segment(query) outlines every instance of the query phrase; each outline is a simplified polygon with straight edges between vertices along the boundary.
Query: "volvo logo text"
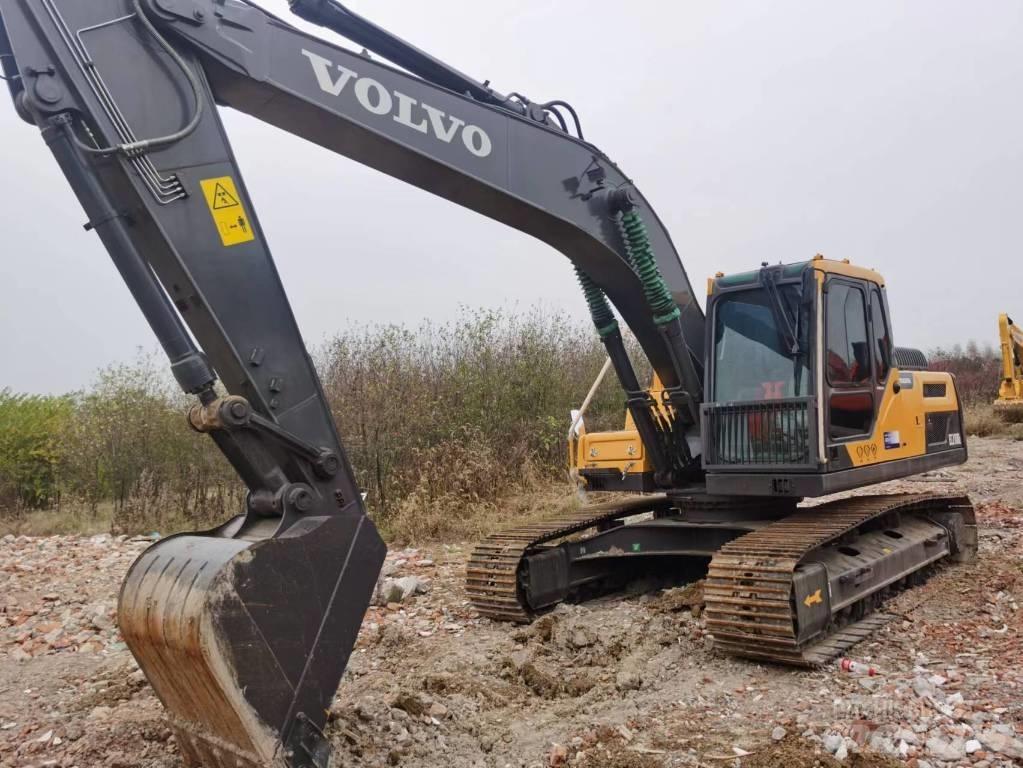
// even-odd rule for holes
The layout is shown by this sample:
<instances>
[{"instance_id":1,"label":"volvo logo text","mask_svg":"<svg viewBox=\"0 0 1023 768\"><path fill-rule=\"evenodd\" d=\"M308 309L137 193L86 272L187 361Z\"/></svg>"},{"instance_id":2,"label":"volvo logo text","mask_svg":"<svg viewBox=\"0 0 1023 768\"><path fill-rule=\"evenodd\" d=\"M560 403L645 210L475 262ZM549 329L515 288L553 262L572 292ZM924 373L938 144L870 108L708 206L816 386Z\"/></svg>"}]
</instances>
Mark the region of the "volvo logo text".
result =
<instances>
[{"instance_id":1,"label":"volvo logo text","mask_svg":"<svg viewBox=\"0 0 1023 768\"><path fill-rule=\"evenodd\" d=\"M457 135L467 150L476 157L485 158L492 152L492 143L489 136L483 129L417 100L403 93L386 89L380 82L368 77L361 77L354 71L310 51L302 49L302 53L311 63L318 84L322 91L338 97L353 80L352 90L359 105L369 113L380 116L391 115L394 121L410 129L432 136L445 143L451 143Z\"/></svg>"}]
</instances>

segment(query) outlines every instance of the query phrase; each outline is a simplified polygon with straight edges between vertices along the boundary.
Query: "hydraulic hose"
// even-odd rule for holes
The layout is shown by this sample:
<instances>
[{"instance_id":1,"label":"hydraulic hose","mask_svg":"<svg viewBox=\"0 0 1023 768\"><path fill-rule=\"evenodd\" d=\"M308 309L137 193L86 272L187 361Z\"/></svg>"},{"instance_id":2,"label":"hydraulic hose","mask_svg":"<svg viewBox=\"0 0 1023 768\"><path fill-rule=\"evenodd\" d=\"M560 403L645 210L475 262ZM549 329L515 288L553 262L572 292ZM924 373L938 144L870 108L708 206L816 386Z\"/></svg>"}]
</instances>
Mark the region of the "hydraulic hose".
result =
<instances>
[{"instance_id":1,"label":"hydraulic hose","mask_svg":"<svg viewBox=\"0 0 1023 768\"><path fill-rule=\"evenodd\" d=\"M591 317L599 335L603 339L618 330L619 326L604 292L580 267L576 266L575 271L589 308Z\"/></svg>"},{"instance_id":2,"label":"hydraulic hose","mask_svg":"<svg viewBox=\"0 0 1023 768\"><path fill-rule=\"evenodd\" d=\"M95 155L108 155L119 152L132 158L151 150L173 144L185 138L195 131L202 119L204 99L201 86L197 77L181 56L159 32L143 11L140 0L132 0L133 9L136 16L145 29L181 70L187 78L193 94L195 105L194 111L188 123L180 129L165 136L137 141L104 148L91 147L82 142L75 136L72 141L83 151Z\"/></svg>"},{"instance_id":3,"label":"hydraulic hose","mask_svg":"<svg viewBox=\"0 0 1023 768\"><path fill-rule=\"evenodd\" d=\"M652 312L655 325L664 326L679 318L681 313L671 294L669 289L657 266L644 222L637 210L634 208L621 213L619 221L628 254L633 267L641 281L648 304Z\"/></svg>"},{"instance_id":4,"label":"hydraulic hose","mask_svg":"<svg viewBox=\"0 0 1023 768\"><path fill-rule=\"evenodd\" d=\"M588 305L591 317L626 396L626 405L632 417L644 445L649 452L658 482L666 482L671 475L671 464L665 449L667 430L655 420L655 403L646 391L641 388L624 343L618 322L604 292L583 269L576 265L576 273Z\"/></svg>"}]
</instances>

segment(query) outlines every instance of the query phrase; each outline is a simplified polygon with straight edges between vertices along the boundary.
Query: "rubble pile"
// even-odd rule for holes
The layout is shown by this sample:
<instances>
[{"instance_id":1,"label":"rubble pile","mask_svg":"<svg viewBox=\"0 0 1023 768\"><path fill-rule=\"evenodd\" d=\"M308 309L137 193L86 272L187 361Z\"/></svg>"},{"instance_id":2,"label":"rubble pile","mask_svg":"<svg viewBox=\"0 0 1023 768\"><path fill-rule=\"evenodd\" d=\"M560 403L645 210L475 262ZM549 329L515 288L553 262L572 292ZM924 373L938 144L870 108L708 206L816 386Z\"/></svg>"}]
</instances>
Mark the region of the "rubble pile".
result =
<instances>
[{"instance_id":1,"label":"rubble pile","mask_svg":"<svg viewBox=\"0 0 1023 768\"><path fill-rule=\"evenodd\" d=\"M0 594L0 656L20 661L47 654L120 652L124 650L116 625L116 596L120 581L135 558L153 539L102 534L86 538L67 536L40 537L15 536L8 534L0 543L0 567L4 588Z\"/></svg>"},{"instance_id":2,"label":"rubble pile","mask_svg":"<svg viewBox=\"0 0 1023 768\"><path fill-rule=\"evenodd\" d=\"M912 481L889 484L882 491L964 490L979 500L980 556L977 563L938 568L927 583L897 596L885 608L895 617L884 629L849 651L850 661L811 671L766 666L717 655L705 627L700 583L643 595L641 588L581 605L563 605L528 626L498 624L477 615L464 595L464 566L473 543L391 549L327 726L339 765L368 768L398 765L413 768L672 768L679 766L743 768L1008 768L1023 764L1023 497L1016 472L1003 471L1008 456L1023 467L1023 442L973 440L970 464ZM131 562L151 540L111 536L30 538L0 537L0 768L179 768L180 760L161 708L117 634L114 612L118 587Z\"/></svg>"}]
</instances>

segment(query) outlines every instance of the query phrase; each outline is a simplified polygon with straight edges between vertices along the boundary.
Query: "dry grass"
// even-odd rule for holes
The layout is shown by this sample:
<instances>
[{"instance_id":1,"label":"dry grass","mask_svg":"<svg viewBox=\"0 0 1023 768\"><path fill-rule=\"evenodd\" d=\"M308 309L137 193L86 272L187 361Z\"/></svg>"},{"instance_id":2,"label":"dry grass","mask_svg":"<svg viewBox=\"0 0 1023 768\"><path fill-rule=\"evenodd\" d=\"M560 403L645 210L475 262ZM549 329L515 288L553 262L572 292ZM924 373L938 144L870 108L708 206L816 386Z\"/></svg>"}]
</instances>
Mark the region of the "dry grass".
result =
<instances>
[{"instance_id":1,"label":"dry grass","mask_svg":"<svg viewBox=\"0 0 1023 768\"><path fill-rule=\"evenodd\" d=\"M0 537L10 534L31 536L76 535L87 536L102 533L125 534L143 534L158 533L163 536L186 531L206 530L219 520L198 520L174 511L173 505L165 500L154 502L164 507L160 514L149 511L136 519L126 518L126 513L139 504L134 498L127 506L118 506L113 502L102 502L94 506L81 503L62 504L58 507L44 510L34 510L0 516Z\"/></svg>"},{"instance_id":2,"label":"dry grass","mask_svg":"<svg viewBox=\"0 0 1023 768\"><path fill-rule=\"evenodd\" d=\"M110 532L113 518L113 503L105 503L93 510L80 506L41 510L0 517L0 536L11 534L16 535L41 536L60 535L89 535Z\"/></svg>"},{"instance_id":3,"label":"dry grass","mask_svg":"<svg viewBox=\"0 0 1023 768\"><path fill-rule=\"evenodd\" d=\"M1023 440L1023 423L1015 422L1008 420L998 413L991 404L974 404L964 407L964 419L966 432L969 436L982 437L1005 437L1019 440Z\"/></svg>"},{"instance_id":4,"label":"dry grass","mask_svg":"<svg viewBox=\"0 0 1023 768\"><path fill-rule=\"evenodd\" d=\"M378 521L385 540L394 545L418 545L429 542L452 542L475 541L509 525L532 522L571 512L579 506L579 498L569 485L535 479L530 481L527 489L517 489L505 497L467 502L464 496L454 493L431 497L421 492L414 493L404 500L397 512ZM0 518L0 537L9 534L35 536L66 535L89 535L112 532L141 533L157 532L164 536L183 531L204 527L182 516L163 516L159 527L133 526L130 530L118 525L120 514L111 503L102 503L95 510L82 505L65 505L59 509L38 510ZM153 522L153 515L147 515L141 522Z\"/></svg>"},{"instance_id":5,"label":"dry grass","mask_svg":"<svg viewBox=\"0 0 1023 768\"><path fill-rule=\"evenodd\" d=\"M574 489L565 484L533 482L529 488L494 500L482 500L467 504L463 498L455 494L430 499L414 493L405 499L396 513L382 521L382 533L387 542L413 545L438 541L476 541L502 528L541 520L568 513L578 508L580 501Z\"/></svg>"}]
</instances>

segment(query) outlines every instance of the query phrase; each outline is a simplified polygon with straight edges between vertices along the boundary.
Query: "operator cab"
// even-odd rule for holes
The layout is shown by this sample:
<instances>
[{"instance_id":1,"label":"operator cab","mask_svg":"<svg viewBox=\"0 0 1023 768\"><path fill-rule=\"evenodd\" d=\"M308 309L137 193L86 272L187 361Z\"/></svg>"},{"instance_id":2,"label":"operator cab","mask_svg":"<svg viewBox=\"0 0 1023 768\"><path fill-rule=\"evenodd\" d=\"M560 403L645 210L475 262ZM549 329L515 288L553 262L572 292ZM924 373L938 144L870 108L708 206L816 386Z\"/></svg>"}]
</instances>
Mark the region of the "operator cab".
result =
<instances>
[{"instance_id":1,"label":"operator cab","mask_svg":"<svg viewBox=\"0 0 1023 768\"><path fill-rule=\"evenodd\" d=\"M916 350L899 350L893 345L883 277L875 271L818 256L808 262L771 266L732 276L718 275L709 281L706 397L702 410L703 463L710 493L797 496L816 496L965 461L966 450L961 428L961 410L952 375L926 371L926 360Z\"/></svg>"}]
</instances>

